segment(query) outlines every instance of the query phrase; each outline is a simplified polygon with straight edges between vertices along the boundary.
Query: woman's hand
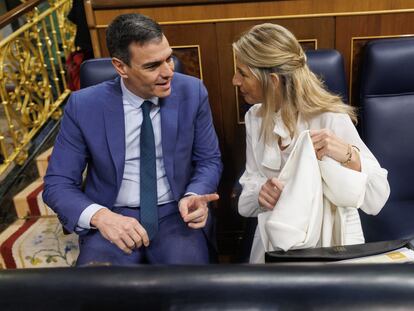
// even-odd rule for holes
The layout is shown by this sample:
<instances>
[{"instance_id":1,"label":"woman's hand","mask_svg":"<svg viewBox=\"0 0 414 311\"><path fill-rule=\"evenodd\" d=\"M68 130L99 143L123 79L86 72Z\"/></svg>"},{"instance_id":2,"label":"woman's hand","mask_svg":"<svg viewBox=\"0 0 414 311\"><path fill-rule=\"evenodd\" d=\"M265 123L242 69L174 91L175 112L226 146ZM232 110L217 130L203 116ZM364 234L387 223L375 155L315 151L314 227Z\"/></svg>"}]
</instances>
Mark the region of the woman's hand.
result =
<instances>
[{"instance_id":1,"label":"woman's hand","mask_svg":"<svg viewBox=\"0 0 414 311\"><path fill-rule=\"evenodd\" d=\"M283 183L276 178L271 178L266 181L262 186L260 191L258 200L259 204L263 209L268 210L273 210L282 192L284 187Z\"/></svg>"},{"instance_id":2,"label":"woman's hand","mask_svg":"<svg viewBox=\"0 0 414 311\"><path fill-rule=\"evenodd\" d=\"M314 130L310 130L310 136L312 140L317 157L320 161L324 156L332 157L331 158L339 162L345 166L349 168L357 171L361 171L361 164L359 154L354 147L339 138L330 130L325 128L326 129Z\"/></svg>"}]
</instances>

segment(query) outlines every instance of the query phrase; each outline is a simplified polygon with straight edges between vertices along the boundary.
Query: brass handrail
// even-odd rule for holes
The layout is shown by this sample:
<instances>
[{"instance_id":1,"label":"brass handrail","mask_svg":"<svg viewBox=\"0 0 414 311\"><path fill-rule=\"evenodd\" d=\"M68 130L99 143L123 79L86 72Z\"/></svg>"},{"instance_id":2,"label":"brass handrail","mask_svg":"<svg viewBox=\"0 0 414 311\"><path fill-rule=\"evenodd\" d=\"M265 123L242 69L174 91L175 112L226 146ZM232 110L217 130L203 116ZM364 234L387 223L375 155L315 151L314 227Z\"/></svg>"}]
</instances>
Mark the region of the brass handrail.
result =
<instances>
[{"instance_id":1,"label":"brass handrail","mask_svg":"<svg viewBox=\"0 0 414 311\"><path fill-rule=\"evenodd\" d=\"M71 52L75 50L74 41L76 27L68 21L66 16L72 4L72 0L49 0L49 7L41 13L36 7L26 14L26 23L0 42L0 95L1 105L0 110L3 127L0 123L0 151L5 160L0 166L0 175L13 163L22 164L27 157L27 150L31 140L50 117L59 117L61 113L59 107L70 93L66 83L66 74L64 66L64 62Z\"/></svg>"},{"instance_id":2,"label":"brass handrail","mask_svg":"<svg viewBox=\"0 0 414 311\"><path fill-rule=\"evenodd\" d=\"M29 12L30 11L39 4L46 1L47 0L30 0L28 1L23 3L14 8L1 16L0 17L0 29L16 20L19 17L25 13Z\"/></svg>"}]
</instances>

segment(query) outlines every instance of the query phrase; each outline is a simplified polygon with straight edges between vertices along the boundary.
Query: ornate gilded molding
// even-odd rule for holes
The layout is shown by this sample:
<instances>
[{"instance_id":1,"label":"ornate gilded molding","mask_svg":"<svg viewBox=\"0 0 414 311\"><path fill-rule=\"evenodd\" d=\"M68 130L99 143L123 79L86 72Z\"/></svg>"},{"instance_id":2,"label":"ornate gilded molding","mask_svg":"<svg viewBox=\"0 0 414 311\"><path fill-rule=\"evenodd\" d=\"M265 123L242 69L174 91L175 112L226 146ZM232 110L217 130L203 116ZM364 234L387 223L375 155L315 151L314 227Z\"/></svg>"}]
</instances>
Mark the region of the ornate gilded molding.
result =
<instances>
[{"instance_id":1,"label":"ornate gilded molding","mask_svg":"<svg viewBox=\"0 0 414 311\"><path fill-rule=\"evenodd\" d=\"M66 75L64 63L70 52L75 50L74 41L76 27L68 22L66 16L71 7L71 0L49 0L49 8L41 12L36 8L25 15L26 23L12 34L0 42L0 97L1 101L0 116L0 152L5 161L0 166L0 174L4 172L14 160L17 164L22 164L27 157L27 150L31 139L49 118L59 113L59 106L70 93L66 83Z\"/></svg>"}]
</instances>

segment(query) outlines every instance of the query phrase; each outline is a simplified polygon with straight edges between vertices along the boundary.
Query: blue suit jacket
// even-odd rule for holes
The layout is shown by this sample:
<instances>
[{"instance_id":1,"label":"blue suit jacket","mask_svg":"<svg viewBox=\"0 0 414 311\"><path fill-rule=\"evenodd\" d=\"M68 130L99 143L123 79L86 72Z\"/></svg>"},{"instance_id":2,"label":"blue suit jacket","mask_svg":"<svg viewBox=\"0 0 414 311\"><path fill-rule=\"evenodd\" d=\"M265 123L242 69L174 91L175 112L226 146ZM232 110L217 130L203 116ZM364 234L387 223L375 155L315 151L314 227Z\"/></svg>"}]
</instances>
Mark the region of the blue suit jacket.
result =
<instances>
[{"instance_id":1,"label":"blue suit jacket","mask_svg":"<svg viewBox=\"0 0 414 311\"><path fill-rule=\"evenodd\" d=\"M119 77L115 79L72 93L66 106L60 129L49 164L45 180L43 199L57 214L65 229L71 232L75 229L81 213L90 204L97 203L112 209L118 193L123 175L125 160L125 130L123 104ZM162 147L166 174L175 200L177 201L187 192L202 194L215 192L220 178L222 167L217 137L213 125L207 92L201 81L192 77L176 73L173 78L171 95L160 100ZM82 173L87 165L87 174L84 189L82 189Z\"/></svg>"}]
</instances>

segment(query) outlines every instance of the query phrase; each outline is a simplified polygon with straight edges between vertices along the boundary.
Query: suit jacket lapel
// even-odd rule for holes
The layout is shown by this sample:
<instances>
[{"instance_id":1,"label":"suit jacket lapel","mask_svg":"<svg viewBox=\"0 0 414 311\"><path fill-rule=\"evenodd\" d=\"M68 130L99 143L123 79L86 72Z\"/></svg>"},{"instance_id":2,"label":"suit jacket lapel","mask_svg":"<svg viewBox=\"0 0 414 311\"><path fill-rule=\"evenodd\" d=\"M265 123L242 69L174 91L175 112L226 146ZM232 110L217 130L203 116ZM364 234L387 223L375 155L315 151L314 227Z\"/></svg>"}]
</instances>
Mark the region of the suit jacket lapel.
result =
<instances>
[{"instance_id":1,"label":"suit jacket lapel","mask_svg":"<svg viewBox=\"0 0 414 311\"><path fill-rule=\"evenodd\" d=\"M116 170L117 185L119 188L123 176L125 161L125 122L121 88L120 85L120 78L116 78L110 85L104 104L104 114L106 137L112 159Z\"/></svg>"},{"instance_id":2,"label":"suit jacket lapel","mask_svg":"<svg viewBox=\"0 0 414 311\"><path fill-rule=\"evenodd\" d=\"M161 134L162 146L164 162L166 173L171 185L173 184L174 172L174 158L176 142L177 134L178 116L179 102L176 96L173 91L170 96L160 99L161 127Z\"/></svg>"}]
</instances>

